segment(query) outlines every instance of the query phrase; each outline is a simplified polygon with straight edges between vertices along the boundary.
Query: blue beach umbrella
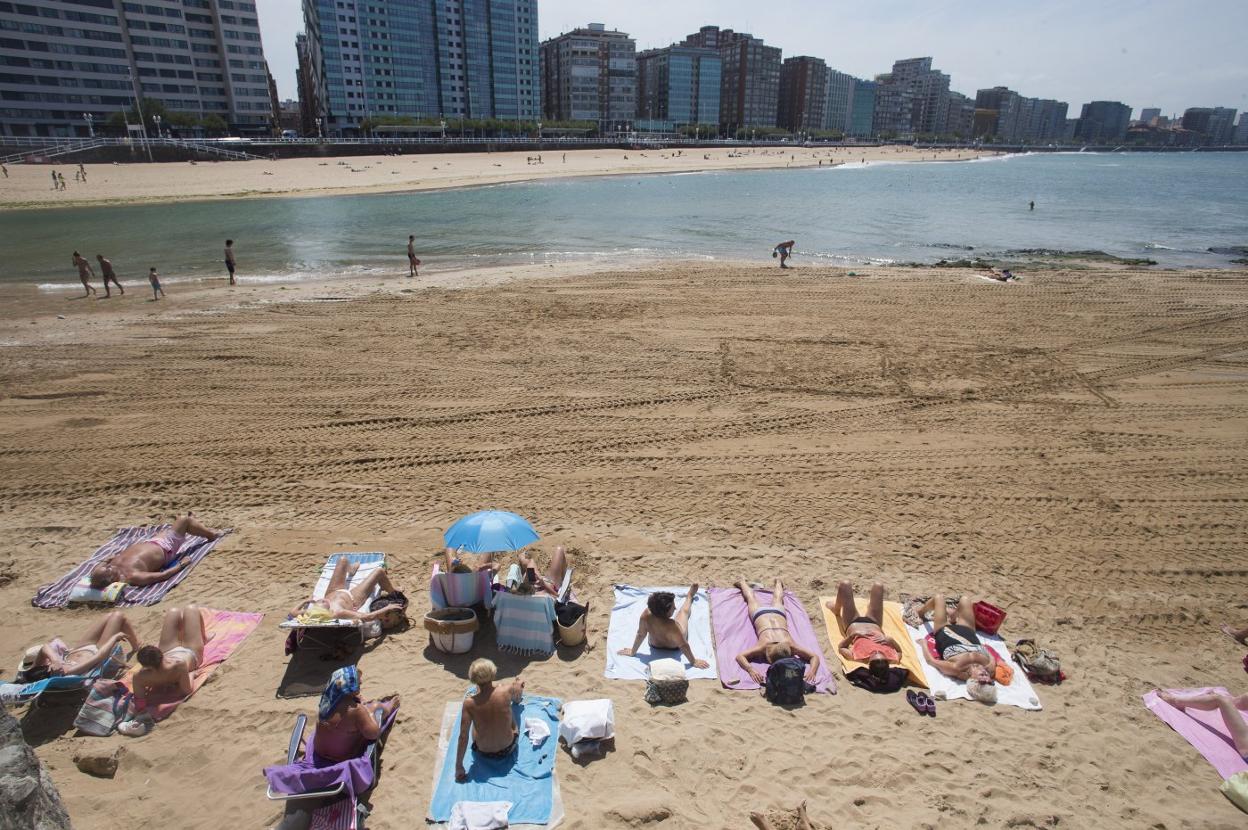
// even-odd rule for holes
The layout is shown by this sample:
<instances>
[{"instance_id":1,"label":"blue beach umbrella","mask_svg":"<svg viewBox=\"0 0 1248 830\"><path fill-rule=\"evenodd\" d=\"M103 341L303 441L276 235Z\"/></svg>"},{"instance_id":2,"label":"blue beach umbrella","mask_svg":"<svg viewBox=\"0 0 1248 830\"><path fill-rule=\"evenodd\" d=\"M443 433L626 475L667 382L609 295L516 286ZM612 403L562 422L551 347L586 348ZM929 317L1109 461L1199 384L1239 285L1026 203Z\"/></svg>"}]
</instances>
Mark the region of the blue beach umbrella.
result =
<instances>
[{"instance_id":1,"label":"blue beach umbrella","mask_svg":"<svg viewBox=\"0 0 1248 830\"><path fill-rule=\"evenodd\" d=\"M460 548L473 553L485 553L517 550L539 540L539 535L525 519L514 513L495 510L487 510L465 516L452 525L443 535L447 547Z\"/></svg>"}]
</instances>

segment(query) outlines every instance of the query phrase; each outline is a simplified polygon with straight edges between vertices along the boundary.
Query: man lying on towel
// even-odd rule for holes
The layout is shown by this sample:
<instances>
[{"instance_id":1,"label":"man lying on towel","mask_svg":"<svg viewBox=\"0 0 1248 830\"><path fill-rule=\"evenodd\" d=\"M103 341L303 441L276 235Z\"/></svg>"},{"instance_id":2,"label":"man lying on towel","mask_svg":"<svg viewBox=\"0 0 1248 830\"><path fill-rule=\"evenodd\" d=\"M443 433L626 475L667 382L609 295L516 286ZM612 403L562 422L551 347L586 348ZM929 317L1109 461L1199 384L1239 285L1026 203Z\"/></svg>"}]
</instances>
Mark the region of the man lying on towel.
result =
<instances>
[{"instance_id":1,"label":"man lying on towel","mask_svg":"<svg viewBox=\"0 0 1248 830\"><path fill-rule=\"evenodd\" d=\"M675 609L675 596L670 592L662 591L651 593L647 599L647 608L642 611L634 644L631 648L620 649L618 654L632 657L648 636L651 649L679 650L698 669L708 668L709 662L696 658L687 639L689 622L694 600L699 588L698 584L692 584L679 612L673 617Z\"/></svg>"},{"instance_id":2,"label":"man lying on towel","mask_svg":"<svg viewBox=\"0 0 1248 830\"><path fill-rule=\"evenodd\" d=\"M290 612L291 617L309 616L330 619L357 620L362 622L380 620L383 628L388 630L403 624L404 611L397 605L390 605L376 611L364 612L359 611L378 585L384 593L396 593L395 589L384 567L373 568L356 586L347 587L359 568L359 563L350 561L345 555L336 560L335 568L323 598L303 601Z\"/></svg>"},{"instance_id":3,"label":"man lying on towel","mask_svg":"<svg viewBox=\"0 0 1248 830\"><path fill-rule=\"evenodd\" d=\"M997 673L997 663L993 656L978 640L972 599L968 594L961 597L954 620L949 619L945 597L935 594L919 611L920 618L926 619L928 612L932 614L935 646L940 658L933 658L926 647L920 647L927 662L948 677L967 683L967 691L971 697L984 703L994 703L997 697L994 678Z\"/></svg>"},{"instance_id":4,"label":"man lying on towel","mask_svg":"<svg viewBox=\"0 0 1248 830\"><path fill-rule=\"evenodd\" d=\"M793 656L798 657L809 664L804 678L807 683L813 683L820 663L820 655L800 647L790 635L787 616L782 604L778 606L760 606L751 587L743 579L735 583L745 600L750 618L758 638L755 646L737 656L736 662L760 686L765 684L765 679L751 664L752 659L774 664L777 660ZM773 602L783 603L784 591L782 581L777 577L773 590Z\"/></svg>"},{"instance_id":5,"label":"man lying on towel","mask_svg":"<svg viewBox=\"0 0 1248 830\"><path fill-rule=\"evenodd\" d=\"M480 657L469 666L469 678L477 687L477 692L464 700L460 724L456 760L456 780L463 783L468 777L464 764L471 731L472 751L476 755L492 758L506 758L516 752L519 732L511 706L521 701L525 683L518 677L504 685L496 685L497 668L492 661Z\"/></svg>"},{"instance_id":6,"label":"man lying on towel","mask_svg":"<svg viewBox=\"0 0 1248 830\"><path fill-rule=\"evenodd\" d=\"M837 651L847 659L866 664L871 675L882 682L887 679L889 666L901 662L901 645L882 630L883 615L884 587L879 582L872 586L865 615L860 613L855 604L853 584L848 581L842 581L838 583L836 601L825 605L839 618L845 637L837 646Z\"/></svg>"},{"instance_id":7,"label":"man lying on towel","mask_svg":"<svg viewBox=\"0 0 1248 830\"><path fill-rule=\"evenodd\" d=\"M174 561L188 534L202 537L210 541L217 538L219 532L201 525L189 512L184 516L177 518L171 528L164 530L147 540L136 543L96 565L90 573L90 583L93 588L102 589L115 582L123 582L133 586L145 586L169 579L191 565L189 560Z\"/></svg>"}]
</instances>

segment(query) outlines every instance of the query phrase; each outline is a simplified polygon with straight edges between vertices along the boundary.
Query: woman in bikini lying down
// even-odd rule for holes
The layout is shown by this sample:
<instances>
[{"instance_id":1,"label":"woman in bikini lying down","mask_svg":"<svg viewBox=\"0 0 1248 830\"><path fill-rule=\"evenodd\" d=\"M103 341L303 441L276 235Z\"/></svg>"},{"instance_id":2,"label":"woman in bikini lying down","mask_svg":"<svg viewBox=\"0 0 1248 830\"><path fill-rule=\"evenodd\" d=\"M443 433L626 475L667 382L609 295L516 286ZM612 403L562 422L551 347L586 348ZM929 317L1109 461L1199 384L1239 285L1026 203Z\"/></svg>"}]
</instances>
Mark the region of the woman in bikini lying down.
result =
<instances>
[{"instance_id":1,"label":"woman in bikini lying down","mask_svg":"<svg viewBox=\"0 0 1248 830\"><path fill-rule=\"evenodd\" d=\"M390 606L377 611L363 612L359 611L378 585L384 593L394 593L395 589L384 567L375 568L355 586L349 587L351 579L358 570L359 565L349 561L345 556L339 558L323 599L306 600L291 610L291 617L297 617L314 608L319 608L333 619L366 621L380 620L384 629L390 629L402 623L403 611L396 606Z\"/></svg>"},{"instance_id":2,"label":"woman in bikini lying down","mask_svg":"<svg viewBox=\"0 0 1248 830\"><path fill-rule=\"evenodd\" d=\"M17 681L23 683L33 682L52 676L83 675L105 662L121 640L127 641L132 650L138 648L139 642L132 625L121 611L112 611L94 625L82 636L69 645L59 638L55 638L44 644L33 646L26 651L17 673Z\"/></svg>"}]
</instances>

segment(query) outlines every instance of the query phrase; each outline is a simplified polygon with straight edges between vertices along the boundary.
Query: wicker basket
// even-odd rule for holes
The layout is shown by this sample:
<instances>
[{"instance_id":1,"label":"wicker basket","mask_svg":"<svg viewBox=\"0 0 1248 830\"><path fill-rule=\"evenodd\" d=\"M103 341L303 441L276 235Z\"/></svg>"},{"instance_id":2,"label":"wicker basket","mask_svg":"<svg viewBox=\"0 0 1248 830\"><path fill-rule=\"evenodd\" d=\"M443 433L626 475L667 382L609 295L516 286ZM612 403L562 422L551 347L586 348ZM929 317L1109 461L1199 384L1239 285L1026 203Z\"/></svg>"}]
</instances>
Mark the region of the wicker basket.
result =
<instances>
[{"instance_id":1,"label":"wicker basket","mask_svg":"<svg viewBox=\"0 0 1248 830\"><path fill-rule=\"evenodd\" d=\"M450 654L462 654L471 650L480 623L475 612L472 608L451 607L440 609L434 609L424 616L424 626L430 633L430 639L435 648Z\"/></svg>"}]
</instances>

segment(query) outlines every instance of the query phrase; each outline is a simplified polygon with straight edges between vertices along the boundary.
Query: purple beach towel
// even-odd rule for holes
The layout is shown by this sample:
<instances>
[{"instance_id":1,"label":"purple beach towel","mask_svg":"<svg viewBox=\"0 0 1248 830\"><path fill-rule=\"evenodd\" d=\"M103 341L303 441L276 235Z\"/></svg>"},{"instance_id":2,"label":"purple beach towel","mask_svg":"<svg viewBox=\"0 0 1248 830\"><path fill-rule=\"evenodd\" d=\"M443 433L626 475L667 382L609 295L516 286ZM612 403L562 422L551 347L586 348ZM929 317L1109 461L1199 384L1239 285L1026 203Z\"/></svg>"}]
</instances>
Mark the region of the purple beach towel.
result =
<instances>
[{"instance_id":1,"label":"purple beach towel","mask_svg":"<svg viewBox=\"0 0 1248 830\"><path fill-rule=\"evenodd\" d=\"M84 562L55 582L40 587L31 604L40 608L55 608L67 605L71 591L80 579L98 563L136 543L151 539L171 525L126 528L119 531ZM158 603L166 593L188 576L194 565L204 558L231 530L225 528L215 540L209 541L200 536L188 535L175 560L189 559L193 566L182 570L169 579L146 586L127 586L115 604L116 607L144 606Z\"/></svg>"},{"instance_id":2,"label":"purple beach towel","mask_svg":"<svg viewBox=\"0 0 1248 830\"><path fill-rule=\"evenodd\" d=\"M1216 710L1177 709L1159 698L1157 691L1151 691L1142 696L1145 706L1193 746L1217 771L1222 778L1226 779L1239 772L1248 771L1248 763L1236 748L1220 712ZM1219 686L1193 689L1173 689L1168 691L1178 696L1188 696L1213 692L1226 694L1227 690ZM1248 719L1241 711L1240 717Z\"/></svg>"},{"instance_id":3,"label":"purple beach towel","mask_svg":"<svg viewBox=\"0 0 1248 830\"><path fill-rule=\"evenodd\" d=\"M263 773L274 792L289 795L294 795L336 788L340 783L345 784L344 795L354 799L369 790L374 784L373 770L367 754L344 762L332 763L317 759L310 750L314 741L315 729L307 734L305 755L293 764L265 767ZM397 708L387 719L382 728L383 735L388 731L397 715Z\"/></svg>"},{"instance_id":4,"label":"purple beach towel","mask_svg":"<svg viewBox=\"0 0 1248 830\"><path fill-rule=\"evenodd\" d=\"M709 588L711 614L720 682L727 688L738 690L758 690L760 686L736 663L736 656L756 645L757 638L740 591L735 588ZM836 694L837 685L819 643L810 619L802 604L793 592L785 591L784 605L791 635L800 646L820 655L820 666L816 674L816 692ZM759 603L771 603L772 591L754 590ZM755 667L764 675L768 666L764 663L753 663Z\"/></svg>"}]
</instances>

